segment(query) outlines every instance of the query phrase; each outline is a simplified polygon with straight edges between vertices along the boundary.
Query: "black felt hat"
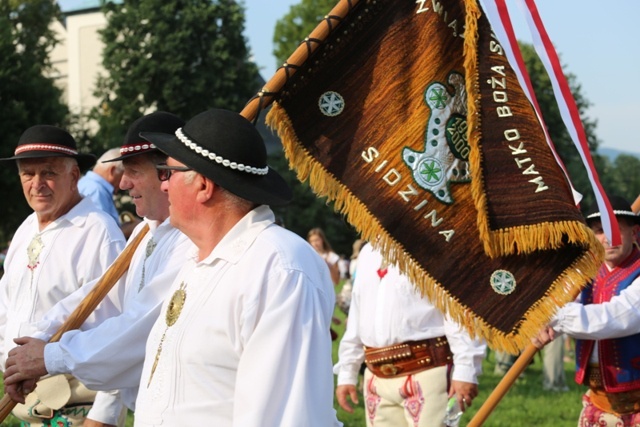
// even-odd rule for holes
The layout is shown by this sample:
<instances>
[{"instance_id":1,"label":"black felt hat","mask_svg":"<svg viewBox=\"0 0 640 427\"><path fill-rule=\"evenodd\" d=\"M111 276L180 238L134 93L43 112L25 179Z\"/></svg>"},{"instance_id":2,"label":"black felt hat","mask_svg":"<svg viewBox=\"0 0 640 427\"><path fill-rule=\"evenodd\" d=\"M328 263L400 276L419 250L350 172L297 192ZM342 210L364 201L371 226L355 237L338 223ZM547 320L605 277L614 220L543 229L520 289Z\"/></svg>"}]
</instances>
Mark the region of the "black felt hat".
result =
<instances>
[{"instance_id":1,"label":"black felt hat","mask_svg":"<svg viewBox=\"0 0 640 427\"><path fill-rule=\"evenodd\" d=\"M55 157L70 157L75 158L82 172L86 171L94 165L96 161L96 157L91 154L84 154L78 152L75 139L66 131L55 126L47 125L35 125L24 131L20 138L17 146L14 152L14 156L7 158L1 158L0 161L12 161L21 159Z\"/></svg>"},{"instance_id":2,"label":"black felt hat","mask_svg":"<svg viewBox=\"0 0 640 427\"><path fill-rule=\"evenodd\" d=\"M120 156L103 162L104 163L117 161L137 155L147 153L158 149L156 146L140 137L140 132L154 132L173 133L179 128L185 124L184 120L171 113L160 111L143 116L134 121L129 128L124 140L123 144L120 149Z\"/></svg>"},{"instance_id":3,"label":"black felt hat","mask_svg":"<svg viewBox=\"0 0 640 427\"><path fill-rule=\"evenodd\" d=\"M238 113L220 109L211 109L195 116L173 134L152 132L144 132L140 135L171 157L188 166L237 196L255 203L279 206L289 203L292 197L291 190L282 177L267 165L267 154L263 139L252 123Z\"/></svg>"},{"instance_id":4,"label":"black felt hat","mask_svg":"<svg viewBox=\"0 0 640 427\"><path fill-rule=\"evenodd\" d=\"M637 224L640 224L640 217L633 212L630 204L627 200L620 196L609 196L609 201L614 214L617 217L622 217L629 218ZM586 216L587 224L592 220L601 219L601 215L596 201L591 206Z\"/></svg>"}]
</instances>

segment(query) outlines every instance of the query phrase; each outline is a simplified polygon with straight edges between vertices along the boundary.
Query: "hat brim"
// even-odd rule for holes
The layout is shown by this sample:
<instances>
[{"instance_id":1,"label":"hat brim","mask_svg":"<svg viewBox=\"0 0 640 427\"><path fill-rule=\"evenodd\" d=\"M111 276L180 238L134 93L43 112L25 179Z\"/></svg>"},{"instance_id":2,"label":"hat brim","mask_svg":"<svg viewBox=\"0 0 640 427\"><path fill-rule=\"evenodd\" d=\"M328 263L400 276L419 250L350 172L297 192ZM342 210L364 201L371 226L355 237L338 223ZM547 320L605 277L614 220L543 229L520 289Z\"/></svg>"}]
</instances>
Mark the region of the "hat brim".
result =
<instances>
[{"instance_id":1,"label":"hat brim","mask_svg":"<svg viewBox=\"0 0 640 427\"><path fill-rule=\"evenodd\" d=\"M22 159L47 158L50 157L68 157L75 158L78 164L80 171L83 173L90 169L96 162L97 158L93 155L80 153L74 156L47 151L39 151L38 150L25 152L8 158L1 158L0 161L14 161Z\"/></svg>"},{"instance_id":2,"label":"hat brim","mask_svg":"<svg viewBox=\"0 0 640 427\"><path fill-rule=\"evenodd\" d=\"M153 132L141 132L140 136L153 144L164 153L205 176L228 191L242 198L258 204L264 204L272 206L282 206L288 204L292 198L292 191L283 178L271 167L266 175L258 175L229 168L216 163L188 148L173 134Z\"/></svg>"},{"instance_id":3,"label":"hat brim","mask_svg":"<svg viewBox=\"0 0 640 427\"><path fill-rule=\"evenodd\" d=\"M614 215L618 218L625 218L629 219L637 225L640 225L640 216L639 216L631 211L614 211ZM599 212L587 215L586 220L587 224L590 224L591 222L596 220L601 221L601 214Z\"/></svg>"},{"instance_id":4,"label":"hat brim","mask_svg":"<svg viewBox=\"0 0 640 427\"><path fill-rule=\"evenodd\" d=\"M121 161L128 158L141 155L143 154L156 153L161 151L156 148L152 149L150 149L142 151L137 152L133 152L122 155L118 157L101 162L102 163L108 163L112 162Z\"/></svg>"}]
</instances>

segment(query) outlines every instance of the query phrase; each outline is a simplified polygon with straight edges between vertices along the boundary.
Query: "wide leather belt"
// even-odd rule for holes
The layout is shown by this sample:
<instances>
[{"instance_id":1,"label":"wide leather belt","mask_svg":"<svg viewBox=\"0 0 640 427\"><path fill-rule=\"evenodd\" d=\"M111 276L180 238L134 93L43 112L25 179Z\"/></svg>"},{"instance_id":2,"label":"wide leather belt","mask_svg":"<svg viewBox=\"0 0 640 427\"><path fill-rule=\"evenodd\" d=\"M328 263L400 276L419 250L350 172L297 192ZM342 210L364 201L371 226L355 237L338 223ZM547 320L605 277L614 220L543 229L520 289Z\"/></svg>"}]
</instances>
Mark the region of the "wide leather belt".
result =
<instances>
[{"instance_id":1,"label":"wide leather belt","mask_svg":"<svg viewBox=\"0 0 640 427\"><path fill-rule=\"evenodd\" d=\"M433 338L419 341L410 341L383 348L364 347L365 353L365 363L370 371L376 376L384 378L390 378L408 375L436 367L452 364L453 358L446 336Z\"/></svg>"}]
</instances>

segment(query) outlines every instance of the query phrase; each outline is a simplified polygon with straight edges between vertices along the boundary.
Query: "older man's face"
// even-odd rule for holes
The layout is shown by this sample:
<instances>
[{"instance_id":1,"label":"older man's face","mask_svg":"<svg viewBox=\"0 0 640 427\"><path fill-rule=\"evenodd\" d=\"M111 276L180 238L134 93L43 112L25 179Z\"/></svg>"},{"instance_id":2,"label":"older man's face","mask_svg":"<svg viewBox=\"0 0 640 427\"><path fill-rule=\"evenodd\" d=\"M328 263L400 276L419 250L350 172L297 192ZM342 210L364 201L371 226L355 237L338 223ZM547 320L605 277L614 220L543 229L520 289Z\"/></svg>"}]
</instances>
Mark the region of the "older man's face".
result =
<instances>
[{"instance_id":1,"label":"older man's face","mask_svg":"<svg viewBox=\"0 0 640 427\"><path fill-rule=\"evenodd\" d=\"M154 158L148 154L143 154L123 159L124 173L120 183L120 188L128 192L131 197L136 208L136 212L139 216L148 218L153 220L164 221L169 215L169 204L167 194L161 191L161 182L158 178L155 166Z\"/></svg>"},{"instance_id":2,"label":"older man's face","mask_svg":"<svg viewBox=\"0 0 640 427\"><path fill-rule=\"evenodd\" d=\"M65 214L76 204L78 199L77 184L80 174L78 166L73 159L60 157L48 157L50 158L22 159L17 162L24 195L29 205L36 213L40 222L50 222Z\"/></svg>"}]
</instances>

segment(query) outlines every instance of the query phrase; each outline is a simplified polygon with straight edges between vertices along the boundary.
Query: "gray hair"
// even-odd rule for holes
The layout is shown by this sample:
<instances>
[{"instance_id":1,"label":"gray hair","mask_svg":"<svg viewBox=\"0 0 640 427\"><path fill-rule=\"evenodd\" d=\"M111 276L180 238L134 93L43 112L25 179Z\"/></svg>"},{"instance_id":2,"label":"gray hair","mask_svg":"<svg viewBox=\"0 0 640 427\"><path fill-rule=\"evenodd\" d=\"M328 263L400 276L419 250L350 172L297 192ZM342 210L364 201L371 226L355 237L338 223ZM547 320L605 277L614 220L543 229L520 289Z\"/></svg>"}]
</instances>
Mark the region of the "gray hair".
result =
<instances>
[{"instance_id":1,"label":"gray hair","mask_svg":"<svg viewBox=\"0 0 640 427\"><path fill-rule=\"evenodd\" d=\"M97 161L95 167L94 165L94 170L98 169L107 169L111 167L115 166L117 172L120 173L124 170L123 164L121 160L105 164L104 162L107 162L120 156L121 154L119 148L111 148L102 154Z\"/></svg>"}]
</instances>

